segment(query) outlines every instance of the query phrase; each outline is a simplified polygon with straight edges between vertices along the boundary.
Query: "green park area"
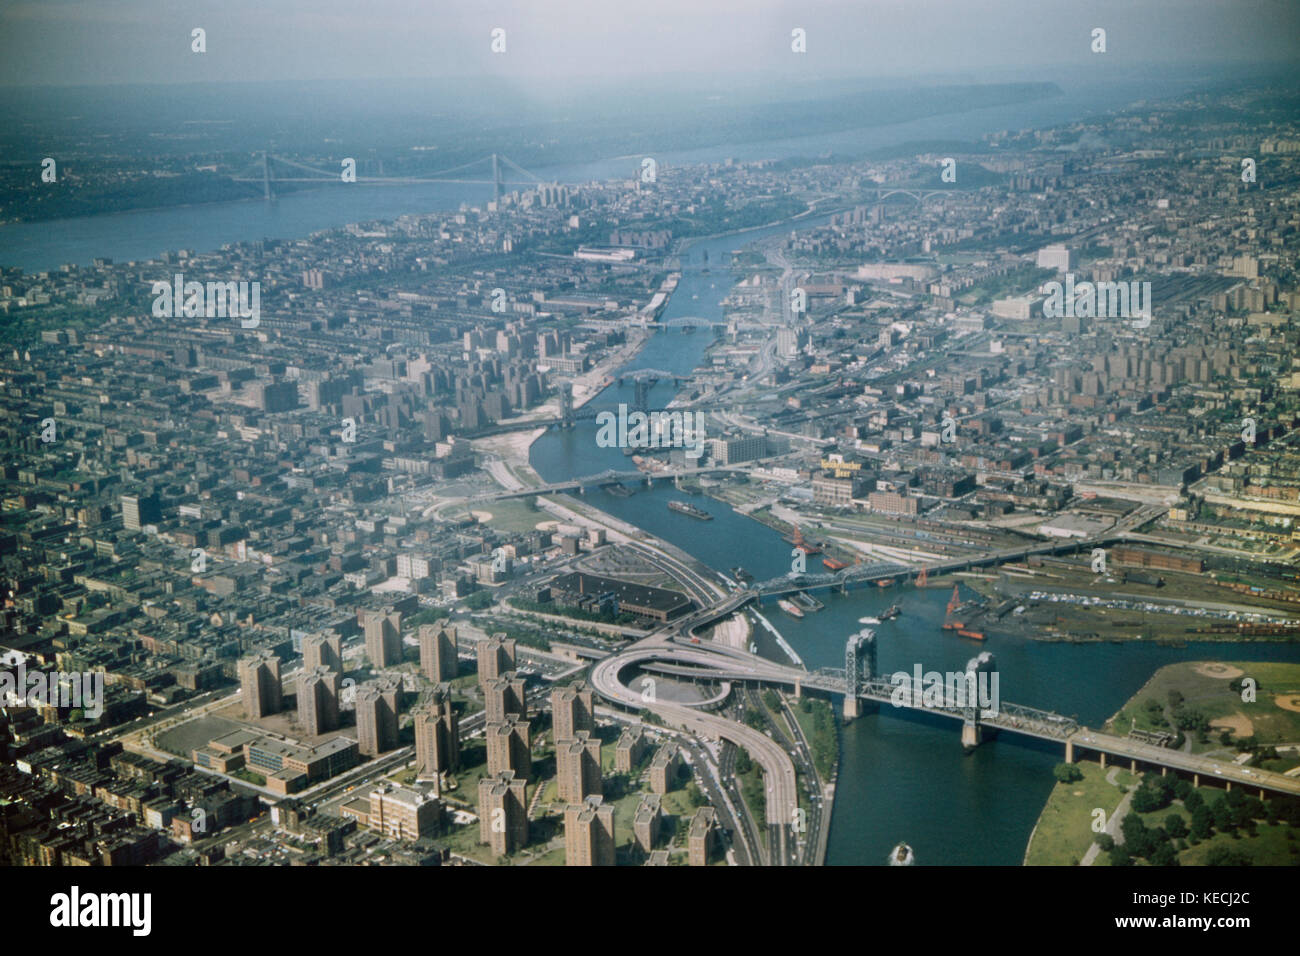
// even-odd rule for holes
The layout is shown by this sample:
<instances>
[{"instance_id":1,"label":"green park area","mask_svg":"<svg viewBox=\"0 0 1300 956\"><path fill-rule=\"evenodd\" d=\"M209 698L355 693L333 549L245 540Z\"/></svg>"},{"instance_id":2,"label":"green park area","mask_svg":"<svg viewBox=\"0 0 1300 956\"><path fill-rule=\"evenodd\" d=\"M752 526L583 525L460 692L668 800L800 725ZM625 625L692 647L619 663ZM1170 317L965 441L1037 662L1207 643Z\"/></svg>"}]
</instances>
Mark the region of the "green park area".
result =
<instances>
[{"instance_id":1,"label":"green park area","mask_svg":"<svg viewBox=\"0 0 1300 956\"><path fill-rule=\"evenodd\" d=\"M1085 761L1055 766L1056 783L1031 837L1024 862L1028 865L1234 865L1279 866L1300 864L1300 798L1211 785L1195 787L1190 780L1152 770L1139 777L1119 767L1102 768L1098 762ZM1283 663L1183 662L1161 668L1106 725L1109 732L1126 735L1131 729L1171 734L1170 745L1206 756L1279 773L1300 765L1294 746L1300 742L1300 712L1292 709L1300 699L1300 665Z\"/></svg>"},{"instance_id":2,"label":"green park area","mask_svg":"<svg viewBox=\"0 0 1300 956\"><path fill-rule=\"evenodd\" d=\"M1300 764L1300 753L1288 749L1288 745L1300 745L1300 664L1289 663L1207 662L1181 662L1160 668L1104 727L1109 732L1125 736L1133 729L1175 734L1175 746L1185 747L1192 752L1231 760L1244 753L1252 753L1252 765L1283 772Z\"/></svg>"}]
</instances>

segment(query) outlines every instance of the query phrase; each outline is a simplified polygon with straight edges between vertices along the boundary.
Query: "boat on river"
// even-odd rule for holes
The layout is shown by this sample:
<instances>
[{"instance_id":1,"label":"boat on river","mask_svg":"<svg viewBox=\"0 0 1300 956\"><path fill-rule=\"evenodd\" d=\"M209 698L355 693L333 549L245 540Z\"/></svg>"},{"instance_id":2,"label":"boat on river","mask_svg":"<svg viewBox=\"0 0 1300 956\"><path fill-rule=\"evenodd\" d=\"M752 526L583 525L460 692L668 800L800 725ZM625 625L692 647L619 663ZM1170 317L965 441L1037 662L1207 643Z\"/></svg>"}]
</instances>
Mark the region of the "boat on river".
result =
<instances>
[{"instance_id":1,"label":"boat on river","mask_svg":"<svg viewBox=\"0 0 1300 956\"><path fill-rule=\"evenodd\" d=\"M802 618L805 616L804 611L791 601L786 599L780 599L777 604L782 610L796 618Z\"/></svg>"}]
</instances>

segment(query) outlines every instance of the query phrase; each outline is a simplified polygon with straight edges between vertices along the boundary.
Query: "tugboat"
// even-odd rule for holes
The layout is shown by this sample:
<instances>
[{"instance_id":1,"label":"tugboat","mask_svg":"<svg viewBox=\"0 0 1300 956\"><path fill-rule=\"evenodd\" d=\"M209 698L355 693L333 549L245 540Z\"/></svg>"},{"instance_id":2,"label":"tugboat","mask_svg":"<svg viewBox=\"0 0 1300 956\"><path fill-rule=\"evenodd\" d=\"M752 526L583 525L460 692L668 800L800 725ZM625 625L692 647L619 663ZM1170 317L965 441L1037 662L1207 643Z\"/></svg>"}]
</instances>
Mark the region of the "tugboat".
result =
<instances>
[{"instance_id":1,"label":"tugboat","mask_svg":"<svg viewBox=\"0 0 1300 956\"><path fill-rule=\"evenodd\" d=\"M674 500L668 503L668 509L702 520L713 520L713 516L706 511L689 503Z\"/></svg>"},{"instance_id":2,"label":"tugboat","mask_svg":"<svg viewBox=\"0 0 1300 956\"><path fill-rule=\"evenodd\" d=\"M733 576L742 583L747 584L754 580L754 576L742 566L737 566L730 569Z\"/></svg>"},{"instance_id":3,"label":"tugboat","mask_svg":"<svg viewBox=\"0 0 1300 956\"><path fill-rule=\"evenodd\" d=\"M828 556L823 558L823 565L831 571L837 571L849 567L847 563Z\"/></svg>"},{"instance_id":4,"label":"tugboat","mask_svg":"<svg viewBox=\"0 0 1300 956\"><path fill-rule=\"evenodd\" d=\"M913 851L911 847L905 843L900 842L890 853L888 861L890 866L908 866L913 865L915 860Z\"/></svg>"},{"instance_id":5,"label":"tugboat","mask_svg":"<svg viewBox=\"0 0 1300 956\"><path fill-rule=\"evenodd\" d=\"M890 620L899 616L902 612L898 604L892 605L880 615L881 620Z\"/></svg>"}]
</instances>

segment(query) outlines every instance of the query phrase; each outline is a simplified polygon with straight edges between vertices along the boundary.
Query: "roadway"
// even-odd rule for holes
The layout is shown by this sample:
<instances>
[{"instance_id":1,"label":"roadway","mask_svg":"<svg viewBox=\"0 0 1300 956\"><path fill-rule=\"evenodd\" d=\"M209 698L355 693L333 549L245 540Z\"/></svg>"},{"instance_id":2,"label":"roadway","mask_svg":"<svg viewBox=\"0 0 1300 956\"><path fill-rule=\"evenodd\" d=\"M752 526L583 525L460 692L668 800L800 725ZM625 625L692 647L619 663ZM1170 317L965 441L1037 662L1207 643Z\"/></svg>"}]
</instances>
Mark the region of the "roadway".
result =
<instances>
[{"instance_id":1,"label":"roadway","mask_svg":"<svg viewBox=\"0 0 1300 956\"><path fill-rule=\"evenodd\" d=\"M629 688L620 681L620 672L640 659L640 654L650 650L649 656L665 653L659 639L649 638L628 651L614 655L596 664L591 673L591 682L594 689L609 701L634 710L648 709L669 723L712 739L729 741L746 749L764 770L767 799L766 815L768 824L785 827L795 819L794 811L798 807L794 766L789 756L768 736L744 725L682 704L643 700L641 692Z\"/></svg>"}]
</instances>

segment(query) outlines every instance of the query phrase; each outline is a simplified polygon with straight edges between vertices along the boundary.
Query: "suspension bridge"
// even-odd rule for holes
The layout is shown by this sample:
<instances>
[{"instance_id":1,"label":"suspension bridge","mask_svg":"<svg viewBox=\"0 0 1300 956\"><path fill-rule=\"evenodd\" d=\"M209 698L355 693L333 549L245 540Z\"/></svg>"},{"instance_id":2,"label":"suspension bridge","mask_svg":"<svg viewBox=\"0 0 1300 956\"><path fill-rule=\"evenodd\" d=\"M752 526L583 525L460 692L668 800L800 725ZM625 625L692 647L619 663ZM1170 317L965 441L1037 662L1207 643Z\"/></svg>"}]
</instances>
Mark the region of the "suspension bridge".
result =
<instances>
[{"instance_id":1,"label":"suspension bridge","mask_svg":"<svg viewBox=\"0 0 1300 956\"><path fill-rule=\"evenodd\" d=\"M528 186L547 185L545 181L502 154L492 153L462 165L424 176L382 176L382 161L378 164L381 175L357 176L350 180L344 180L342 168L335 170L324 169L263 151L259 161L232 177L232 181L262 185L265 199L273 198L275 184L295 183L324 185L331 182L350 185L377 186L395 186L425 183L476 184L493 185L495 198L501 200L507 186ZM524 179L506 179L508 169L512 175L528 177ZM475 178L469 174L475 170L482 170L483 176ZM291 172L284 175L282 168Z\"/></svg>"}]
</instances>

